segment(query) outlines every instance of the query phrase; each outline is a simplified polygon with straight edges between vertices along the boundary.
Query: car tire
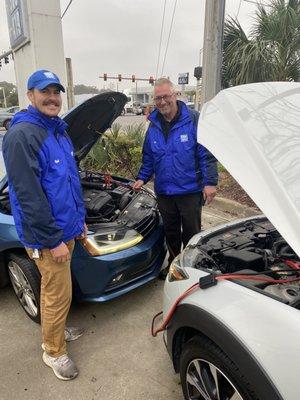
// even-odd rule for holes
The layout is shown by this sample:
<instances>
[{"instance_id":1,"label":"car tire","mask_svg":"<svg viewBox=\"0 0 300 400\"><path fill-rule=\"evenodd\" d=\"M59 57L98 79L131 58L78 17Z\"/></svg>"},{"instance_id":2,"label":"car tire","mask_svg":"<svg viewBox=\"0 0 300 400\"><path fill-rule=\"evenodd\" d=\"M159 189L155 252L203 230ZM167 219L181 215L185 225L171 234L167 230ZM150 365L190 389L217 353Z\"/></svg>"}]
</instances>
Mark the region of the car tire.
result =
<instances>
[{"instance_id":1,"label":"car tire","mask_svg":"<svg viewBox=\"0 0 300 400\"><path fill-rule=\"evenodd\" d=\"M9 128L9 127L11 120L6 120L3 122L3 126L7 131Z\"/></svg>"},{"instance_id":2,"label":"car tire","mask_svg":"<svg viewBox=\"0 0 300 400\"><path fill-rule=\"evenodd\" d=\"M208 339L200 336L195 336L184 345L182 351L180 359L180 373L183 393L186 400L197 399L202 400L206 399L215 400L219 398L234 398L236 400L258 400L258 397L250 387L249 383L244 375L240 372L238 367L232 361L221 349ZM216 394L219 389L219 397Z\"/></svg>"},{"instance_id":3,"label":"car tire","mask_svg":"<svg viewBox=\"0 0 300 400\"><path fill-rule=\"evenodd\" d=\"M40 323L40 287L41 277L35 263L25 255L19 255L10 253L8 257L8 273L15 293L25 313L36 323Z\"/></svg>"}]
</instances>

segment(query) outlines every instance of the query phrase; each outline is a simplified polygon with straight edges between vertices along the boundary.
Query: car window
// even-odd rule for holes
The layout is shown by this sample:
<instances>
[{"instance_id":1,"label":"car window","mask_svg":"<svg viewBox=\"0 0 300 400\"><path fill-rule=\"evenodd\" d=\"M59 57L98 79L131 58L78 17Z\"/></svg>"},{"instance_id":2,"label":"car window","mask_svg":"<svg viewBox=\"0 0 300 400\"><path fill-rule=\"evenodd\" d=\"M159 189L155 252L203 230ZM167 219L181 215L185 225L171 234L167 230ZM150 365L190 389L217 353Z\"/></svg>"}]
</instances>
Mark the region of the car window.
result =
<instances>
[{"instance_id":1,"label":"car window","mask_svg":"<svg viewBox=\"0 0 300 400\"><path fill-rule=\"evenodd\" d=\"M0 151L0 181L5 177L6 173L6 172L3 156L2 151Z\"/></svg>"}]
</instances>

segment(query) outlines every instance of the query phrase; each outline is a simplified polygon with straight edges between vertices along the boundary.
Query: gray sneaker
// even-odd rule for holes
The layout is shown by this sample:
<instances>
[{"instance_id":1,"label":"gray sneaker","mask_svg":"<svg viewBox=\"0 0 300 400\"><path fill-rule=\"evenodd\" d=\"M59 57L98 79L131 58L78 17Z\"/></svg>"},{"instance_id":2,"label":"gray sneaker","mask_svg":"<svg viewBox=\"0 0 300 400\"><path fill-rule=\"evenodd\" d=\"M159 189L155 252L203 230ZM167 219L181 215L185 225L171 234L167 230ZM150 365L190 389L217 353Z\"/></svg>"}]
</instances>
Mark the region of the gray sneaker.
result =
<instances>
[{"instance_id":1,"label":"gray sneaker","mask_svg":"<svg viewBox=\"0 0 300 400\"><path fill-rule=\"evenodd\" d=\"M44 352L42 357L44 362L47 366L51 367L56 377L62 380L71 380L77 377L77 376L79 372L75 364L69 357L67 354L65 354L59 357L53 357Z\"/></svg>"},{"instance_id":2,"label":"gray sneaker","mask_svg":"<svg viewBox=\"0 0 300 400\"><path fill-rule=\"evenodd\" d=\"M68 342L73 341L77 339L83 335L84 331L84 329L79 327L65 327L65 340Z\"/></svg>"},{"instance_id":3,"label":"gray sneaker","mask_svg":"<svg viewBox=\"0 0 300 400\"><path fill-rule=\"evenodd\" d=\"M64 332L65 334L65 338L66 342L74 341L75 340L82 336L84 332L84 328L74 327L66 327ZM45 346L43 342L41 346L44 351L45 351Z\"/></svg>"}]
</instances>

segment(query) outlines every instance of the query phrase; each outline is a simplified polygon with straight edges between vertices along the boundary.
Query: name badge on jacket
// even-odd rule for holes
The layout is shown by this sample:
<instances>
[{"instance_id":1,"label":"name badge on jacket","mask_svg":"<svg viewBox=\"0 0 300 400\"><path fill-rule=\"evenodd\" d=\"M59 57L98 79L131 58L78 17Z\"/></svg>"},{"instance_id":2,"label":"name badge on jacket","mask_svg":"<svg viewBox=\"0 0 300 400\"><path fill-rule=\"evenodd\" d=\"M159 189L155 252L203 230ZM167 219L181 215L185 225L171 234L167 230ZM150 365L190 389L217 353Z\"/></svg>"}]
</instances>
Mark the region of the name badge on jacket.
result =
<instances>
[{"instance_id":1,"label":"name badge on jacket","mask_svg":"<svg viewBox=\"0 0 300 400\"><path fill-rule=\"evenodd\" d=\"M185 142L186 142L190 139L188 139L188 135L186 134L182 134L181 136L180 134L180 139L182 143Z\"/></svg>"}]
</instances>

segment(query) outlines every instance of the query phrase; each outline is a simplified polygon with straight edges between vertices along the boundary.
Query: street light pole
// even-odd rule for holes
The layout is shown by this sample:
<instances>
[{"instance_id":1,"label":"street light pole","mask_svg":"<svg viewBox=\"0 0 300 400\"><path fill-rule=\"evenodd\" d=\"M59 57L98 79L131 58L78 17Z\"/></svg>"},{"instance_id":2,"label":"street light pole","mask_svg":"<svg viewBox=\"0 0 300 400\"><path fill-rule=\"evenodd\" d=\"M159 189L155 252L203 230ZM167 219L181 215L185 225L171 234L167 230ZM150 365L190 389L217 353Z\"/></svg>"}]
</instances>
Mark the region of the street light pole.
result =
<instances>
[{"instance_id":1,"label":"street light pole","mask_svg":"<svg viewBox=\"0 0 300 400\"><path fill-rule=\"evenodd\" d=\"M2 89L3 93L4 105L6 109L7 107L7 103L5 94L5 90L4 87L0 87L0 89Z\"/></svg>"}]
</instances>

